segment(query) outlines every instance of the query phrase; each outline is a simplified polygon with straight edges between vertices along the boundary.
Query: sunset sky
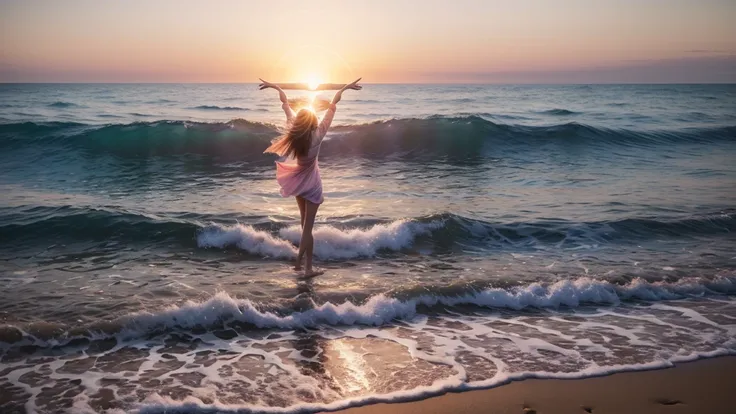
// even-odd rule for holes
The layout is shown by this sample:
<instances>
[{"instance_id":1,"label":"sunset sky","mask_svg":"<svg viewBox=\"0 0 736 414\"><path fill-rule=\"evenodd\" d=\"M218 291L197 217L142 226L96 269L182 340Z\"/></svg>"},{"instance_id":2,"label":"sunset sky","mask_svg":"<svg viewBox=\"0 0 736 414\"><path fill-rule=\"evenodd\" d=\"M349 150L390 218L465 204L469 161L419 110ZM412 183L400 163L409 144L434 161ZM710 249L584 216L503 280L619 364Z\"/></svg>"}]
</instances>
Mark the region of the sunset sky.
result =
<instances>
[{"instance_id":1,"label":"sunset sky","mask_svg":"<svg viewBox=\"0 0 736 414\"><path fill-rule=\"evenodd\" d=\"M0 2L0 82L255 82L259 76L276 81L301 81L314 80L342 82L359 75L367 82L524 82L541 83L636 82L736 82L736 0L435 0L198 1L4 0Z\"/></svg>"}]
</instances>

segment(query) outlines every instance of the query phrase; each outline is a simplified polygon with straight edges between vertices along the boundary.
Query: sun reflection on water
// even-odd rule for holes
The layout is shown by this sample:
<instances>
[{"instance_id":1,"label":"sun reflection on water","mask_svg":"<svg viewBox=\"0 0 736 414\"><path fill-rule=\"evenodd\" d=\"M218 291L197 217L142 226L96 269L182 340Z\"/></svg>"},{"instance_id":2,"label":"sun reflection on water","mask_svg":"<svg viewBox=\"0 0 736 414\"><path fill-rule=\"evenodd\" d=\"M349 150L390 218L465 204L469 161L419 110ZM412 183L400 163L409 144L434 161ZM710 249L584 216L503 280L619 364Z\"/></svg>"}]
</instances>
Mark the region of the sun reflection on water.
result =
<instances>
[{"instance_id":1,"label":"sun reflection on water","mask_svg":"<svg viewBox=\"0 0 736 414\"><path fill-rule=\"evenodd\" d=\"M371 385L365 370L365 362L362 355L354 351L352 346L343 339L338 339L330 341L328 345L342 362L341 366L344 370L344 375L339 378L341 383L340 386L345 390L349 392L367 391L371 389Z\"/></svg>"}]
</instances>

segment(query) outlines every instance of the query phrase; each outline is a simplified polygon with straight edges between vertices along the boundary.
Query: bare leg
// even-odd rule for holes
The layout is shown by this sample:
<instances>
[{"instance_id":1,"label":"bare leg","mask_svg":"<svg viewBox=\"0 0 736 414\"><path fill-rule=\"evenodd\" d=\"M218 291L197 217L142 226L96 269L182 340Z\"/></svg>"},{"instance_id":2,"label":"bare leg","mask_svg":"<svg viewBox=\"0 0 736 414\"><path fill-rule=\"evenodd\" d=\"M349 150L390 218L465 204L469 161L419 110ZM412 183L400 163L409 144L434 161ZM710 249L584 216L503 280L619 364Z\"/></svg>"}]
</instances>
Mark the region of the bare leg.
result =
<instances>
[{"instance_id":1,"label":"bare leg","mask_svg":"<svg viewBox=\"0 0 736 414\"><path fill-rule=\"evenodd\" d=\"M314 241L312 232L319 204L315 204L307 200L306 203L306 217L300 245L300 255L306 255L305 272L305 277L315 276L322 272L316 272L312 269L313 249Z\"/></svg>"},{"instance_id":2,"label":"bare leg","mask_svg":"<svg viewBox=\"0 0 736 414\"><path fill-rule=\"evenodd\" d=\"M306 200L300 196L296 196L296 201L298 205L300 213L300 224L303 230L305 221L306 207ZM300 247L299 254L297 257L295 266L293 270L300 271L301 269L301 263L303 255L300 242Z\"/></svg>"},{"instance_id":3,"label":"bare leg","mask_svg":"<svg viewBox=\"0 0 736 414\"><path fill-rule=\"evenodd\" d=\"M303 198L299 196L296 196L296 200L300 211L300 224L303 229L304 226L306 210L306 199Z\"/></svg>"}]
</instances>

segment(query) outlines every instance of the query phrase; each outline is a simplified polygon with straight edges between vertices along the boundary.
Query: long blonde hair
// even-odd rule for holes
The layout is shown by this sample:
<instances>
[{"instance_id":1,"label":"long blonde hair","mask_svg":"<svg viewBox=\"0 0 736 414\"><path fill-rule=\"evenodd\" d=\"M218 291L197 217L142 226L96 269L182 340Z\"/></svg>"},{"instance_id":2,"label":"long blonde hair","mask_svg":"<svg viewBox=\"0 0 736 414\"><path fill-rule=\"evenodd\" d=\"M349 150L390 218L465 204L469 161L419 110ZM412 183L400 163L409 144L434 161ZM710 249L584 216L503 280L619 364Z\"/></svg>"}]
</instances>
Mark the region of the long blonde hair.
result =
<instances>
[{"instance_id":1,"label":"long blonde hair","mask_svg":"<svg viewBox=\"0 0 736 414\"><path fill-rule=\"evenodd\" d=\"M318 126L318 120L315 113L305 108L300 109L287 133L273 141L272 145L265 150L264 153L273 153L282 156L306 157L311 146L312 133Z\"/></svg>"}]
</instances>

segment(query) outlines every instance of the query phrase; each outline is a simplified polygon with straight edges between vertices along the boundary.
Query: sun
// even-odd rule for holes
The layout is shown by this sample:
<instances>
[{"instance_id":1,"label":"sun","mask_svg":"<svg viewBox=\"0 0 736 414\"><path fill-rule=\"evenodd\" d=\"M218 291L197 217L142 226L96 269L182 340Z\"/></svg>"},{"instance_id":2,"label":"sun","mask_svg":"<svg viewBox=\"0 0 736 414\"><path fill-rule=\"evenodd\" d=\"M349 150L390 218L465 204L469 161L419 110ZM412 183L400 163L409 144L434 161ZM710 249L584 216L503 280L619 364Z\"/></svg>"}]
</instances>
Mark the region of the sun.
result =
<instances>
[{"instance_id":1,"label":"sun","mask_svg":"<svg viewBox=\"0 0 736 414\"><path fill-rule=\"evenodd\" d=\"M280 58L273 62L272 66L263 73L267 75L266 79L273 79L279 82L302 83L306 89L313 91L319 90L319 86L342 79L355 78L353 70L344 58L335 52L320 46L316 46L310 43L306 44L293 44L286 48Z\"/></svg>"},{"instance_id":2,"label":"sun","mask_svg":"<svg viewBox=\"0 0 736 414\"><path fill-rule=\"evenodd\" d=\"M311 76L308 76L306 81L307 85L310 90L316 90L322 82L318 77L314 75L309 75Z\"/></svg>"}]
</instances>

